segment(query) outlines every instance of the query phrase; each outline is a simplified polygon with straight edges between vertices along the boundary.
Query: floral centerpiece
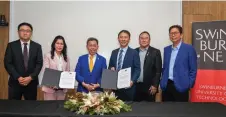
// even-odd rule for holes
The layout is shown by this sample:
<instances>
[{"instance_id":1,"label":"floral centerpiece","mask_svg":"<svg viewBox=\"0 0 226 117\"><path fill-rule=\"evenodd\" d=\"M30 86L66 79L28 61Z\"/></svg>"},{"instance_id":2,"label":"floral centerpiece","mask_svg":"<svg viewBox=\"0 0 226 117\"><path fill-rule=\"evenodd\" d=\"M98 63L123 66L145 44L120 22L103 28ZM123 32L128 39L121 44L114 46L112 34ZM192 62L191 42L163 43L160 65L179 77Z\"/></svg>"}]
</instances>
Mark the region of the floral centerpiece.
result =
<instances>
[{"instance_id":1,"label":"floral centerpiece","mask_svg":"<svg viewBox=\"0 0 226 117\"><path fill-rule=\"evenodd\" d=\"M74 96L69 97L69 100L65 102L64 107L65 108L78 114L82 114L82 115L86 114L91 115L98 115L113 114L117 114L121 112L128 112L132 110L130 106L123 102L122 100L118 99L117 98L113 92L109 93L108 92L100 93L90 93L92 92L87 93L89 94L77 92Z\"/></svg>"}]
</instances>

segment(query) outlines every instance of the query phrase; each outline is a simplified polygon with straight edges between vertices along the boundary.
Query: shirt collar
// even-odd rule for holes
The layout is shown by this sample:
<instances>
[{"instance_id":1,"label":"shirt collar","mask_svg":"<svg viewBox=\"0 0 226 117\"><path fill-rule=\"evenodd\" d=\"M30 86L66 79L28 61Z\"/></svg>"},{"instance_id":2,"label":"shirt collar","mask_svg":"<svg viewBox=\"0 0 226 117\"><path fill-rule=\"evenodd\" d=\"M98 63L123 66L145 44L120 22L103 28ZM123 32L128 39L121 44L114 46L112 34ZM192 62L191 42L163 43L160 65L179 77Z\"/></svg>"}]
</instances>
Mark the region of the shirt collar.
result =
<instances>
[{"instance_id":1,"label":"shirt collar","mask_svg":"<svg viewBox=\"0 0 226 117\"><path fill-rule=\"evenodd\" d=\"M173 47L173 46L172 44L172 49L174 49L179 50L182 43L182 39L179 44L175 47Z\"/></svg>"},{"instance_id":2,"label":"shirt collar","mask_svg":"<svg viewBox=\"0 0 226 117\"><path fill-rule=\"evenodd\" d=\"M93 54L93 58L94 58L98 55L96 53L94 56ZM90 53L89 55L89 59L91 57Z\"/></svg>"},{"instance_id":3,"label":"shirt collar","mask_svg":"<svg viewBox=\"0 0 226 117\"><path fill-rule=\"evenodd\" d=\"M126 52L128 48L128 46L124 48L120 48L119 52L121 50L123 50L123 52Z\"/></svg>"},{"instance_id":4,"label":"shirt collar","mask_svg":"<svg viewBox=\"0 0 226 117\"><path fill-rule=\"evenodd\" d=\"M55 55L59 58L63 57L63 56L62 52L60 56L58 56L55 50Z\"/></svg>"},{"instance_id":5,"label":"shirt collar","mask_svg":"<svg viewBox=\"0 0 226 117\"><path fill-rule=\"evenodd\" d=\"M27 45L30 45L30 39L28 42L24 42L21 40L20 39L21 45L24 45L24 43L27 43Z\"/></svg>"},{"instance_id":6,"label":"shirt collar","mask_svg":"<svg viewBox=\"0 0 226 117\"><path fill-rule=\"evenodd\" d=\"M140 51L147 51L149 47L149 46L143 49L139 48Z\"/></svg>"}]
</instances>

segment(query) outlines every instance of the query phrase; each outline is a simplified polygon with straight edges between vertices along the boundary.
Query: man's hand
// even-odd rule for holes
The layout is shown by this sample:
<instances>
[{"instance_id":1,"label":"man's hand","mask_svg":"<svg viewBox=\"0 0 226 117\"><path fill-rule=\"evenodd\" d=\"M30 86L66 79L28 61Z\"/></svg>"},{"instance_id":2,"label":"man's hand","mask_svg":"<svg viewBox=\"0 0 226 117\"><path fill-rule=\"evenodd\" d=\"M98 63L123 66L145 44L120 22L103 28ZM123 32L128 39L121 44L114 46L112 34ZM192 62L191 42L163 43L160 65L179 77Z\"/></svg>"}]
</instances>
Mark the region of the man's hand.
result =
<instances>
[{"instance_id":1,"label":"man's hand","mask_svg":"<svg viewBox=\"0 0 226 117\"><path fill-rule=\"evenodd\" d=\"M19 77L18 80L18 82L22 85L24 85L24 78L23 77Z\"/></svg>"},{"instance_id":2,"label":"man's hand","mask_svg":"<svg viewBox=\"0 0 226 117\"><path fill-rule=\"evenodd\" d=\"M157 92L157 88L153 86L152 85L149 89L150 94L153 95Z\"/></svg>"},{"instance_id":3,"label":"man's hand","mask_svg":"<svg viewBox=\"0 0 226 117\"><path fill-rule=\"evenodd\" d=\"M94 87L92 85L84 83L83 81L82 83L83 87L84 87L89 91L95 90L94 89Z\"/></svg>"},{"instance_id":4,"label":"man's hand","mask_svg":"<svg viewBox=\"0 0 226 117\"><path fill-rule=\"evenodd\" d=\"M26 86L31 82L32 78L29 76L27 77L25 77L23 81L22 85Z\"/></svg>"},{"instance_id":5,"label":"man's hand","mask_svg":"<svg viewBox=\"0 0 226 117\"><path fill-rule=\"evenodd\" d=\"M133 81L130 82L130 87L134 86L133 85Z\"/></svg>"},{"instance_id":6,"label":"man's hand","mask_svg":"<svg viewBox=\"0 0 226 117\"><path fill-rule=\"evenodd\" d=\"M115 71L115 68L113 67L111 67L111 70Z\"/></svg>"},{"instance_id":7,"label":"man's hand","mask_svg":"<svg viewBox=\"0 0 226 117\"><path fill-rule=\"evenodd\" d=\"M97 88L101 86L97 83L98 84L93 84L93 83L90 85L94 87L91 87L95 90Z\"/></svg>"}]
</instances>

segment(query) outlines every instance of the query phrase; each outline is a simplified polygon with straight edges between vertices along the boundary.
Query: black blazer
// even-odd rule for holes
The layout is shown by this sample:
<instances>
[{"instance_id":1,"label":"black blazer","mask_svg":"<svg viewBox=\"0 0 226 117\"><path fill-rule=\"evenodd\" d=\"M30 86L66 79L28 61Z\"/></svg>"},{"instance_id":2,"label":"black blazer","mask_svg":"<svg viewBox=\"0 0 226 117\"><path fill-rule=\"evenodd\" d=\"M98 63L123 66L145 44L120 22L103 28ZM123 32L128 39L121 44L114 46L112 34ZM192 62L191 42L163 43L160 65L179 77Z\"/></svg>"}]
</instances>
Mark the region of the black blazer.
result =
<instances>
[{"instance_id":1,"label":"black blazer","mask_svg":"<svg viewBox=\"0 0 226 117\"><path fill-rule=\"evenodd\" d=\"M5 54L4 62L5 68L8 73L10 76L9 80L9 84L12 83L19 83L18 80L19 77L24 77L31 76L33 82L38 85L38 74L39 74L43 64L43 58L41 45L33 41L30 41L29 52L28 69L25 73L25 68L23 58L22 49L20 40L15 40L17 41L10 42L7 47Z\"/></svg>"},{"instance_id":2,"label":"black blazer","mask_svg":"<svg viewBox=\"0 0 226 117\"><path fill-rule=\"evenodd\" d=\"M162 69L162 61L161 54L160 50L157 49L150 46L149 46L145 57L143 69L143 76L144 90L148 90L150 87L151 86L156 86L154 87L158 88L160 80ZM140 52L139 48L136 48L137 51Z\"/></svg>"}]
</instances>

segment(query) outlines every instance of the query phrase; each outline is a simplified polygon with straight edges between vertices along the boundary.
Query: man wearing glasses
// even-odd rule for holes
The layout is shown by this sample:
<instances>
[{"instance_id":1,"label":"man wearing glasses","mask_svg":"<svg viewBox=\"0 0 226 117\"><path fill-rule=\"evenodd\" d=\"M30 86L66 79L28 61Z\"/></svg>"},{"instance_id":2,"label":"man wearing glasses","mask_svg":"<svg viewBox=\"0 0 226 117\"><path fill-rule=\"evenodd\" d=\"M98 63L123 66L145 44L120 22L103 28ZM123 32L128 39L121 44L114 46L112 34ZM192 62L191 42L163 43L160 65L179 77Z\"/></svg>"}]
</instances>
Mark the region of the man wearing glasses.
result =
<instances>
[{"instance_id":1,"label":"man wearing glasses","mask_svg":"<svg viewBox=\"0 0 226 117\"><path fill-rule=\"evenodd\" d=\"M5 55L4 62L6 71L7 71L10 76L8 83L8 99L13 100L21 100L23 94L25 100L36 100L37 96L38 75L42 67L43 63L42 49L40 44L30 40L32 35L33 29L31 24L27 23L20 23L18 27L18 34L20 39L9 43L6 50Z\"/></svg>"},{"instance_id":2,"label":"man wearing glasses","mask_svg":"<svg viewBox=\"0 0 226 117\"><path fill-rule=\"evenodd\" d=\"M160 84L161 87L163 92L163 101L171 101L188 102L189 100L189 92L190 88L192 88L195 82L197 71L197 55L195 50L191 45L183 43L182 40L183 34L183 30L181 26L178 25L174 25L169 28L169 37L173 44L164 48L164 58L163 67L162 78Z\"/></svg>"}]
</instances>

